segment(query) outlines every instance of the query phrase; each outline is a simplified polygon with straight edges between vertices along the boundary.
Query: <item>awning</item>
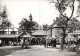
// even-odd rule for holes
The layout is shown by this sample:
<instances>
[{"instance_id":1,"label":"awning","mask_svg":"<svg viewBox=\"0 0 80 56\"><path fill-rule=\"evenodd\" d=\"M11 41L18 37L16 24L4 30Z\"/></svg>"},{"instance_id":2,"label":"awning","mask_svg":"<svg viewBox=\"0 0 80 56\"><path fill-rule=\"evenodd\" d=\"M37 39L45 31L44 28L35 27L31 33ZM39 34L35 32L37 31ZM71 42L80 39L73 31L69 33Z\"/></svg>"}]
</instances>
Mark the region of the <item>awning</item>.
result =
<instances>
[{"instance_id":1,"label":"awning","mask_svg":"<svg viewBox=\"0 0 80 56\"><path fill-rule=\"evenodd\" d=\"M70 35L80 35L80 33L67 33Z\"/></svg>"},{"instance_id":2,"label":"awning","mask_svg":"<svg viewBox=\"0 0 80 56\"><path fill-rule=\"evenodd\" d=\"M67 34L71 35L80 35L80 30L75 30L77 31L74 31L70 33Z\"/></svg>"},{"instance_id":3,"label":"awning","mask_svg":"<svg viewBox=\"0 0 80 56\"><path fill-rule=\"evenodd\" d=\"M2 34L1 33L0 38L16 38L16 36L15 35L7 34Z\"/></svg>"}]
</instances>

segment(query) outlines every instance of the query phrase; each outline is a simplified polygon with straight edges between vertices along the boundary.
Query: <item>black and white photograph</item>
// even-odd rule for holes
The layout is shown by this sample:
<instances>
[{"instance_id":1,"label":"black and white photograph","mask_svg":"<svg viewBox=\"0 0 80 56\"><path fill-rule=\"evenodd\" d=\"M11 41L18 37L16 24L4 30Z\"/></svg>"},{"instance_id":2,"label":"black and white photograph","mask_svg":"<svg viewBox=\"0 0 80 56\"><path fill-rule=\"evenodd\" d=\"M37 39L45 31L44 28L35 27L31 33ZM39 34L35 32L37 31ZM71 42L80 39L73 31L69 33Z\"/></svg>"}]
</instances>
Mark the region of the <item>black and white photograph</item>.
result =
<instances>
[{"instance_id":1,"label":"black and white photograph","mask_svg":"<svg viewBox=\"0 0 80 56\"><path fill-rule=\"evenodd\" d=\"M80 0L0 0L0 56L80 56Z\"/></svg>"}]
</instances>

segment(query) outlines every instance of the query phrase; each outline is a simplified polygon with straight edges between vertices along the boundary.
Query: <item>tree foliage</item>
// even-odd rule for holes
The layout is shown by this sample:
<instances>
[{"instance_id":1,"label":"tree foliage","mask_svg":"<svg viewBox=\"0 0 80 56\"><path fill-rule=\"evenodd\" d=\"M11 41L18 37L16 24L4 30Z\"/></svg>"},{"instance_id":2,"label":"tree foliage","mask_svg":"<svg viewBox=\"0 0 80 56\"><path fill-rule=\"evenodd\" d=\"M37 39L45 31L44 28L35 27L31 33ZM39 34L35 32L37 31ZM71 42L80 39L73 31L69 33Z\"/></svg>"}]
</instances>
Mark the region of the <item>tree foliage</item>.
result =
<instances>
[{"instance_id":1,"label":"tree foliage","mask_svg":"<svg viewBox=\"0 0 80 56\"><path fill-rule=\"evenodd\" d=\"M66 21L65 17L64 17L60 15L59 17L56 17L57 25L59 27L66 27Z\"/></svg>"},{"instance_id":2,"label":"tree foliage","mask_svg":"<svg viewBox=\"0 0 80 56\"><path fill-rule=\"evenodd\" d=\"M2 24L0 26L2 26L8 23L9 22L7 18L7 11L5 6L2 11L0 13L0 19L2 20Z\"/></svg>"},{"instance_id":3,"label":"tree foliage","mask_svg":"<svg viewBox=\"0 0 80 56\"><path fill-rule=\"evenodd\" d=\"M76 30L80 30L80 21L73 17L69 22L68 25L70 28L70 30L71 32Z\"/></svg>"},{"instance_id":4,"label":"tree foliage","mask_svg":"<svg viewBox=\"0 0 80 56\"><path fill-rule=\"evenodd\" d=\"M78 15L76 16L80 17L80 0L77 0L79 4L78 6L77 13Z\"/></svg>"},{"instance_id":5,"label":"tree foliage","mask_svg":"<svg viewBox=\"0 0 80 56\"><path fill-rule=\"evenodd\" d=\"M80 0L51 0L52 3L55 3L55 6L59 12L60 14L60 16L55 19L58 21L57 24L58 26L60 26L60 27L65 27L66 29L65 30L65 32L68 26L71 27L72 32L73 31L73 27L74 27L74 31L75 29L79 29L79 21L73 15L74 14L74 9L75 9L74 3L75 3L75 1L79 2L78 9L77 8L78 18L80 15L79 15L80 14ZM71 9L71 13L70 13L71 15L70 16L66 15L66 12L65 12L67 8L70 8ZM69 22L70 24L68 25ZM71 22L71 23L70 22ZM77 22L77 23L76 23ZM70 25L70 26L69 25Z\"/></svg>"},{"instance_id":6,"label":"tree foliage","mask_svg":"<svg viewBox=\"0 0 80 56\"><path fill-rule=\"evenodd\" d=\"M76 30L80 30L80 21L78 20L74 17L68 21L67 26L68 27L67 30L69 29L69 33L71 30L71 32ZM60 16L56 18L57 23L56 23L58 27L66 27L66 19L65 19L61 16Z\"/></svg>"},{"instance_id":7,"label":"tree foliage","mask_svg":"<svg viewBox=\"0 0 80 56\"><path fill-rule=\"evenodd\" d=\"M48 24L44 24L43 26L43 30L45 30L49 27Z\"/></svg>"},{"instance_id":8,"label":"tree foliage","mask_svg":"<svg viewBox=\"0 0 80 56\"><path fill-rule=\"evenodd\" d=\"M7 18L7 12L6 7L4 7L2 13L1 11L0 15L3 19Z\"/></svg>"},{"instance_id":9,"label":"tree foliage","mask_svg":"<svg viewBox=\"0 0 80 56\"><path fill-rule=\"evenodd\" d=\"M51 0L53 4L54 2L55 4L55 6L59 12L62 16L68 18L68 20L73 16L74 8L74 4L75 0ZM65 16L66 13L65 12L69 7L72 11L70 16L68 17L66 14Z\"/></svg>"},{"instance_id":10,"label":"tree foliage","mask_svg":"<svg viewBox=\"0 0 80 56\"><path fill-rule=\"evenodd\" d=\"M35 25L33 21L28 21L27 19L23 18L23 19L20 23L19 27L20 31L26 31L31 34L32 33L32 29L33 30Z\"/></svg>"}]
</instances>

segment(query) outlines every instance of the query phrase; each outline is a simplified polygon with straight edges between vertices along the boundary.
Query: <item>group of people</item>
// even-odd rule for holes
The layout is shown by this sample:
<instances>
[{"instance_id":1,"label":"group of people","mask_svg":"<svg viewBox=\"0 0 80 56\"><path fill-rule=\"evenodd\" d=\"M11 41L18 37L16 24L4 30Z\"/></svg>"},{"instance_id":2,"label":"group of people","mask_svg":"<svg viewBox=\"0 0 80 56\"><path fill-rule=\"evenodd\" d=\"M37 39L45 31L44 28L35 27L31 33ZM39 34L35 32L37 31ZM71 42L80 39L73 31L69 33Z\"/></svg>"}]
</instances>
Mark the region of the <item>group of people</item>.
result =
<instances>
[{"instance_id":1,"label":"group of people","mask_svg":"<svg viewBox=\"0 0 80 56\"><path fill-rule=\"evenodd\" d=\"M24 39L21 39L20 43L22 47L23 50L24 46L27 48L29 44L29 41L28 40L23 38Z\"/></svg>"},{"instance_id":2,"label":"group of people","mask_svg":"<svg viewBox=\"0 0 80 56\"><path fill-rule=\"evenodd\" d=\"M49 46L54 47L56 47L56 43L57 43L56 39L52 38L53 39L44 39L43 43L44 47L47 47L48 49Z\"/></svg>"},{"instance_id":3,"label":"group of people","mask_svg":"<svg viewBox=\"0 0 80 56\"><path fill-rule=\"evenodd\" d=\"M43 46L48 48L49 46L56 47L56 42L57 44L56 39L52 38L53 39L48 39L42 38L44 39L31 39L30 41L26 39L27 40L22 39L20 42L20 43L23 49L23 46L26 46L27 48L27 45L45 45Z\"/></svg>"},{"instance_id":4,"label":"group of people","mask_svg":"<svg viewBox=\"0 0 80 56\"><path fill-rule=\"evenodd\" d=\"M0 46L12 45L16 45L18 43L15 41L8 40L6 41L4 40L0 40Z\"/></svg>"}]
</instances>

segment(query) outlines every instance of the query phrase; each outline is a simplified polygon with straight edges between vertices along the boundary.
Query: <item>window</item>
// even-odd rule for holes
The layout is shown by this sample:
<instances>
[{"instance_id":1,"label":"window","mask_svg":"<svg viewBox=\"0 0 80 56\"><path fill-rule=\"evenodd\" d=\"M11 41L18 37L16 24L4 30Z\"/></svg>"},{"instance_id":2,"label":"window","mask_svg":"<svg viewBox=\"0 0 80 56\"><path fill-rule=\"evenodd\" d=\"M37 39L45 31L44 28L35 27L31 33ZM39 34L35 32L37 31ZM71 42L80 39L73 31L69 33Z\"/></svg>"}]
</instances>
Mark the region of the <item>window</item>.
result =
<instances>
[{"instance_id":1,"label":"window","mask_svg":"<svg viewBox=\"0 0 80 56\"><path fill-rule=\"evenodd\" d=\"M0 34L4 34L5 32L4 31L0 31Z\"/></svg>"},{"instance_id":2,"label":"window","mask_svg":"<svg viewBox=\"0 0 80 56\"><path fill-rule=\"evenodd\" d=\"M11 34L17 34L17 32L15 31L11 31Z\"/></svg>"}]
</instances>

